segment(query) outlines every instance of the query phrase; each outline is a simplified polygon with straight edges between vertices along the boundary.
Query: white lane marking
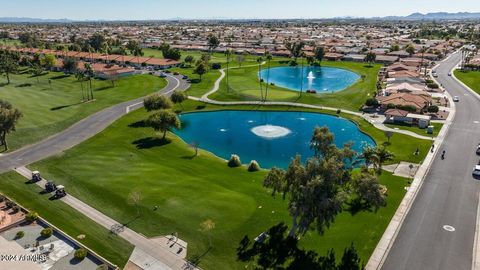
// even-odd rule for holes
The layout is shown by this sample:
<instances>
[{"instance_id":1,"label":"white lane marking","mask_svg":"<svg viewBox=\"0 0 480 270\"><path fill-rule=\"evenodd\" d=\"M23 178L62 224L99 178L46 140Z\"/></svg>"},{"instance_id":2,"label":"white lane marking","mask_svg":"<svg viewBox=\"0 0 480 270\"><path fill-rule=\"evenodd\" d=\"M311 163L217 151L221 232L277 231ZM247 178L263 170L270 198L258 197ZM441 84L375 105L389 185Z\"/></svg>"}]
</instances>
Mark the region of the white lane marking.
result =
<instances>
[{"instance_id":1,"label":"white lane marking","mask_svg":"<svg viewBox=\"0 0 480 270\"><path fill-rule=\"evenodd\" d=\"M454 232L455 230L456 229L452 226L448 225L444 225L443 228L445 230L449 232Z\"/></svg>"}]
</instances>

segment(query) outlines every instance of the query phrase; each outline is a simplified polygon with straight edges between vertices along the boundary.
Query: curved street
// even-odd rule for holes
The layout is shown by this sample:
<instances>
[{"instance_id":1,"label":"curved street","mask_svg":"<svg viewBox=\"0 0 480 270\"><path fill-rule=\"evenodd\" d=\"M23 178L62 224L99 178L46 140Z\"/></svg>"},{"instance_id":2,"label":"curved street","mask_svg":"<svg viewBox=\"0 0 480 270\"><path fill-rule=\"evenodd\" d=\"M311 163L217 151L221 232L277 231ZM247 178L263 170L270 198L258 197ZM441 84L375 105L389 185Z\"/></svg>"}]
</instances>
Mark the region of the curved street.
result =
<instances>
[{"instance_id":1,"label":"curved street","mask_svg":"<svg viewBox=\"0 0 480 270\"><path fill-rule=\"evenodd\" d=\"M8 171L21 166L27 165L46 158L60 153L86 140L100 132L106 128L115 121L131 111L143 107L143 97L125 102L106 108L76 123L63 131L34 144L26 146L18 150L4 155L0 157L0 173ZM168 95L175 90L186 90L190 85L179 76L166 75L167 85L157 93Z\"/></svg>"},{"instance_id":2,"label":"curved street","mask_svg":"<svg viewBox=\"0 0 480 270\"><path fill-rule=\"evenodd\" d=\"M410 210L405 219L382 267L386 270L409 269L445 269L470 270L472 265L472 258L475 234L480 182L472 177L472 170L479 158L475 153L476 146L480 143L480 99L448 74L461 60L461 53L457 52L438 66L435 70L439 76L437 79L452 96L458 96L460 100L456 105L456 114L443 143L440 147L440 151L446 150L445 160L441 160L440 155L437 155Z\"/></svg>"}]
</instances>

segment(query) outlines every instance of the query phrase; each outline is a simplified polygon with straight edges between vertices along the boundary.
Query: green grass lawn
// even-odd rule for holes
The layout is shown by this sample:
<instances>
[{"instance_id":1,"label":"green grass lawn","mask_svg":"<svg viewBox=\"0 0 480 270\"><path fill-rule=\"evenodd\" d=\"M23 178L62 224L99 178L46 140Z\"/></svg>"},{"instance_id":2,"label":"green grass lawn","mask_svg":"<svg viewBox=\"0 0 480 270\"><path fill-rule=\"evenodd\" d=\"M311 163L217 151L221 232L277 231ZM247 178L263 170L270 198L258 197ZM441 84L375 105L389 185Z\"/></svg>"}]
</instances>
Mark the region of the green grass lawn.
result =
<instances>
[{"instance_id":1,"label":"green grass lawn","mask_svg":"<svg viewBox=\"0 0 480 270\"><path fill-rule=\"evenodd\" d=\"M10 151L38 141L63 130L69 126L93 113L110 106L155 92L166 86L166 80L149 75L137 75L123 78L117 81L114 88L109 81L97 80L93 81L95 102L81 103L82 97L81 84L72 76L64 77L63 73L51 72L38 78L33 78L27 73L11 76L11 84L0 86L0 99L7 100L15 107L22 111L23 117L19 120L16 131L8 136Z\"/></svg>"},{"instance_id":2,"label":"green grass lawn","mask_svg":"<svg viewBox=\"0 0 480 270\"><path fill-rule=\"evenodd\" d=\"M210 218L216 225L211 234L213 249L201 258L200 266L205 269L249 269L244 264L236 261L235 250L244 234L252 238L268 228L282 221L289 224L286 203L279 198L275 199L261 185L266 171L250 173L244 168L230 168L220 159L202 150L199 157L192 158L193 150L179 138L169 133L169 143L162 143L151 129L140 127L136 123L149 115L141 109L124 117L101 133L78 146L66 151L61 155L33 164L29 168L40 170L44 176L66 186L69 192L122 223L130 222L129 227L150 237L178 232L180 237L188 242L188 259L194 258L208 250L208 235L200 231L200 224ZM362 212L352 215L348 212L342 213L330 229L321 237L315 233L310 233L301 240L302 245L323 254L332 247L338 255L353 241L362 259L366 262L403 197L408 180L384 173L380 181L389 188L388 205L377 212ZM398 158L410 158L415 145L421 145L423 150L429 148L429 143L396 134L392 139L390 149L396 153ZM253 109L252 106L223 107L219 106L203 105L197 102L189 101L183 104L185 110L196 109L210 110L219 109ZM131 190L140 191L142 199L140 205L141 219L134 220L137 209L126 201ZM375 132L370 123L359 121L360 127L381 142L385 139L381 132ZM154 206L160 206L156 212Z\"/></svg>"},{"instance_id":3,"label":"green grass lawn","mask_svg":"<svg viewBox=\"0 0 480 270\"><path fill-rule=\"evenodd\" d=\"M269 88L268 100L283 101L287 101L319 105L333 107L358 111L370 94L374 92L376 88L377 75L381 65L368 66L364 63L344 62L334 62L324 61L321 65L331 67L344 68L355 72L361 76L358 82L344 90L339 92L327 94L303 94L300 98L300 92L289 90L274 86ZM221 89L210 97L213 99L225 101L244 100L260 100L259 80L257 76L258 72L258 67L243 67L243 68L230 69L229 82L230 87L227 92L226 79L222 80ZM272 67L285 65L276 61L271 64ZM265 64L262 69L266 68Z\"/></svg>"},{"instance_id":4,"label":"green grass lawn","mask_svg":"<svg viewBox=\"0 0 480 270\"><path fill-rule=\"evenodd\" d=\"M5 174L0 175L0 192L13 199L18 203L30 210L38 213L42 217L100 255L122 268L127 261L133 249L132 245L119 237L112 234L106 229L85 216L61 201L57 200L49 200L49 194L40 194L41 188L35 185L25 183L25 178L14 172L10 172ZM86 237L78 240L77 236L82 234Z\"/></svg>"},{"instance_id":5,"label":"green grass lawn","mask_svg":"<svg viewBox=\"0 0 480 270\"><path fill-rule=\"evenodd\" d=\"M430 126L431 124L434 128L433 129L433 134L429 134L427 133L427 129L422 129L417 126L402 125L396 124L385 124L386 126L394 129L397 128L401 130L405 130L413 132L420 135L427 136L431 136L436 137L440 131L443 126L443 124L441 123L431 123Z\"/></svg>"},{"instance_id":6,"label":"green grass lawn","mask_svg":"<svg viewBox=\"0 0 480 270\"><path fill-rule=\"evenodd\" d=\"M455 77L462 81L464 83L471 88L471 89L480 94L480 71L469 71L455 70L454 73Z\"/></svg>"}]
</instances>

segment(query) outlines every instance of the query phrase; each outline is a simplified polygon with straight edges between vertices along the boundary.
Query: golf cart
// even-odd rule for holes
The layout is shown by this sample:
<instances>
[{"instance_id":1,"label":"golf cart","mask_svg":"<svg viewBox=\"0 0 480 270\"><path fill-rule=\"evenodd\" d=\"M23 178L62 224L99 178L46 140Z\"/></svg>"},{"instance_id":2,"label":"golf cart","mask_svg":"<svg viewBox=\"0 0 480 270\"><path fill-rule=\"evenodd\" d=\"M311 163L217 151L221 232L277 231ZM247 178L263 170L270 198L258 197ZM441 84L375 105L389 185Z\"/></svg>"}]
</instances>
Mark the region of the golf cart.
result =
<instances>
[{"instance_id":1,"label":"golf cart","mask_svg":"<svg viewBox=\"0 0 480 270\"><path fill-rule=\"evenodd\" d=\"M31 182L37 182L42 180L41 176L39 171L33 171L32 173Z\"/></svg>"},{"instance_id":2,"label":"golf cart","mask_svg":"<svg viewBox=\"0 0 480 270\"><path fill-rule=\"evenodd\" d=\"M66 194L66 193L63 185L58 185L56 190L55 193L55 197L57 198L61 198L67 195Z\"/></svg>"},{"instance_id":3,"label":"golf cart","mask_svg":"<svg viewBox=\"0 0 480 270\"><path fill-rule=\"evenodd\" d=\"M52 181L50 181L45 184L45 189L47 192L51 192L56 190L57 188L56 184Z\"/></svg>"}]
</instances>

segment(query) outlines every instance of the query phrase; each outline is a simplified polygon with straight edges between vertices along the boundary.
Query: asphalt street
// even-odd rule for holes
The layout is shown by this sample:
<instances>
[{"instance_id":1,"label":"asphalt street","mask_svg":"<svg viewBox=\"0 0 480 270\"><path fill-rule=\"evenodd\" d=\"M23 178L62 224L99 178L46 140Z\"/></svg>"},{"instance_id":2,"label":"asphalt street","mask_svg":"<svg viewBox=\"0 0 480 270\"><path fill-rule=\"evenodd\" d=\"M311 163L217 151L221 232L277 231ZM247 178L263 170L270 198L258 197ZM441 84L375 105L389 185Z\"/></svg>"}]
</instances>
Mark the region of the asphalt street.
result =
<instances>
[{"instance_id":1,"label":"asphalt street","mask_svg":"<svg viewBox=\"0 0 480 270\"><path fill-rule=\"evenodd\" d=\"M472 171L479 158L475 153L476 146L480 143L480 100L448 74L460 61L461 53L456 53L443 62L435 69L439 76L437 79L452 96L458 96L460 100L456 105L456 115L442 145L440 151L446 150L445 160L441 160L441 154L437 155L411 208L383 265L382 269L387 270L407 269L412 270L447 269L464 270L471 269L476 222L476 217L480 182L472 177Z\"/></svg>"},{"instance_id":2,"label":"asphalt street","mask_svg":"<svg viewBox=\"0 0 480 270\"><path fill-rule=\"evenodd\" d=\"M143 107L143 97L112 106L96 113L80 121L63 131L34 144L26 146L18 150L4 155L0 157L0 173L8 171L21 166L27 165L32 163L60 153L88 139L102 131L118 119L125 115L128 107L130 111ZM176 76L168 75L166 78L168 85L158 92L169 96L174 90L184 90L188 88L188 83L181 79L181 76Z\"/></svg>"}]
</instances>

